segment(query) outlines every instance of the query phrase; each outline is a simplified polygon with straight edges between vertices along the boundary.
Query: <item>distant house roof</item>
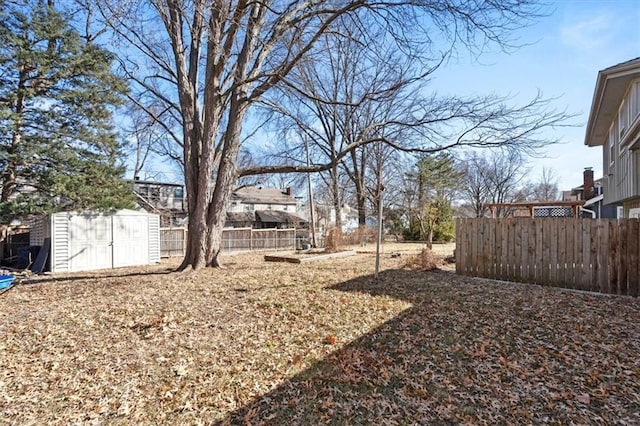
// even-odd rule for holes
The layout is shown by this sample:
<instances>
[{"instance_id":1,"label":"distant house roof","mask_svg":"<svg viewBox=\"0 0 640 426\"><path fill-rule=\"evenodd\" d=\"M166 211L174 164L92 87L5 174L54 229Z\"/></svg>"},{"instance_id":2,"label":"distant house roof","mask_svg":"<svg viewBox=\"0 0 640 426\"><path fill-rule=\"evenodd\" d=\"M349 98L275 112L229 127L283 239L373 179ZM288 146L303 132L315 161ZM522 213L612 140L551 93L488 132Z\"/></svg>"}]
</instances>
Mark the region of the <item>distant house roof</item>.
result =
<instances>
[{"instance_id":1,"label":"distant house roof","mask_svg":"<svg viewBox=\"0 0 640 426\"><path fill-rule=\"evenodd\" d=\"M259 210L255 212L257 217L260 222L267 223L285 223L292 224L305 223L306 221L302 218L294 214L282 211L270 210Z\"/></svg>"},{"instance_id":2,"label":"distant house roof","mask_svg":"<svg viewBox=\"0 0 640 426\"><path fill-rule=\"evenodd\" d=\"M598 74L586 131L585 140L584 144L591 147L603 145L607 139L609 128L613 119L631 81L640 76L640 57L638 57L601 70Z\"/></svg>"},{"instance_id":3,"label":"distant house roof","mask_svg":"<svg viewBox=\"0 0 640 426\"><path fill-rule=\"evenodd\" d=\"M585 202L584 207L588 207L589 206L597 203L603 200L604 198L604 194L601 194Z\"/></svg>"},{"instance_id":4,"label":"distant house roof","mask_svg":"<svg viewBox=\"0 0 640 426\"><path fill-rule=\"evenodd\" d=\"M255 216L254 212L227 212L226 217L227 223L231 222L232 223L251 223L255 220Z\"/></svg>"},{"instance_id":5,"label":"distant house roof","mask_svg":"<svg viewBox=\"0 0 640 426\"><path fill-rule=\"evenodd\" d=\"M243 187L235 190L232 195L232 199L240 201L244 203L261 204L271 204L292 205L296 205L297 203L295 199L290 193L290 191L284 191L280 189L274 188L256 187L250 186L248 187Z\"/></svg>"},{"instance_id":6,"label":"distant house roof","mask_svg":"<svg viewBox=\"0 0 640 426\"><path fill-rule=\"evenodd\" d=\"M143 180L135 180L134 178L133 183L137 185L151 185L162 186L179 187L183 187L184 185L182 184L166 182L162 182Z\"/></svg>"}]
</instances>

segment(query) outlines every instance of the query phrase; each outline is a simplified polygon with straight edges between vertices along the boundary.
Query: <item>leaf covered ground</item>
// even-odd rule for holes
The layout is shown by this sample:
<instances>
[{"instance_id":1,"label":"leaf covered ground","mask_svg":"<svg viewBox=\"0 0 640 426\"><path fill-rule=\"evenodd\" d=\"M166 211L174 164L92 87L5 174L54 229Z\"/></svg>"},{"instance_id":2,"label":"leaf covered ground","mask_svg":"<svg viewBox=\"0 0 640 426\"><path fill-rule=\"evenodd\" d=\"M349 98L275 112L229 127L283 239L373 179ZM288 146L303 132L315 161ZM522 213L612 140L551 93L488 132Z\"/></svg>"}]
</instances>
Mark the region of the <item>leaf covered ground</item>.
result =
<instances>
[{"instance_id":1,"label":"leaf covered ground","mask_svg":"<svg viewBox=\"0 0 640 426\"><path fill-rule=\"evenodd\" d=\"M585 294L557 289L472 279L445 272L422 272L402 268L407 259L385 256L379 280L372 279L373 255L364 255L300 265L264 262L258 254L226 257L227 269L169 275L171 265L40 278L16 287L0 297L0 424L216 424L640 424L640 303L638 299Z\"/></svg>"}]
</instances>

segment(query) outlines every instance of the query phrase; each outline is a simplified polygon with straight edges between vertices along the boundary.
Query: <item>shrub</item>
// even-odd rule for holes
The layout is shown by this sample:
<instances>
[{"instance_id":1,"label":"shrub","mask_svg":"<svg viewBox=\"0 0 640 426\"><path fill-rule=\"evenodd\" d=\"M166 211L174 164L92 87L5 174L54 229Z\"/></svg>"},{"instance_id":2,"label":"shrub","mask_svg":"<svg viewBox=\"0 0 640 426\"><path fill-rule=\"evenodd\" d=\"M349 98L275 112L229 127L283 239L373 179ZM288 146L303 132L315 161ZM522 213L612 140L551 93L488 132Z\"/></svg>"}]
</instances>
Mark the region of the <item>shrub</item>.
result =
<instances>
[{"instance_id":1,"label":"shrub","mask_svg":"<svg viewBox=\"0 0 640 426\"><path fill-rule=\"evenodd\" d=\"M328 232L325 241L325 252L332 253L340 251L343 245L343 236L341 230L337 228L331 228Z\"/></svg>"},{"instance_id":2,"label":"shrub","mask_svg":"<svg viewBox=\"0 0 640 426\"><path fill-rule=\"evenodd\" d=\"M430 271L438 269L444 264L443 258L435 254L429 249L425 248L418 254L410 256L405 263L405 267L426 271Z\"/></svg>"}]
</instances>

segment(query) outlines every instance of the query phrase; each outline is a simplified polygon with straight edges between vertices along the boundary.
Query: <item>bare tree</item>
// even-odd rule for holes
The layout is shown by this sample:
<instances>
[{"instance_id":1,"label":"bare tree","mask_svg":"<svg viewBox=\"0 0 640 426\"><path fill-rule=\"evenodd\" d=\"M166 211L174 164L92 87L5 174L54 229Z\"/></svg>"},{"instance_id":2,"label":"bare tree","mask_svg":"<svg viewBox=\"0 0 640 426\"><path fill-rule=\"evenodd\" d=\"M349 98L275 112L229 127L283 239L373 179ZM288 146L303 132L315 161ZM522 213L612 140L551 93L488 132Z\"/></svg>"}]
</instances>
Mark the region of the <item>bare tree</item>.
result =
<instances>
[{"instance_id":1,"label":"bare tree","mask_svg":"<svg viewBox=\"0 0 640 426\"><path fill-rule=\"evenodd\" d=\"M487 211L486 203L506 203L524 201L526 197L522 185L525 180L528 171L523 154L516 150L498 150L492 152L488 155L473 151L466 156L462 162L461 171L463 175L462 197L471 207L472 211L476 217L484 217ZM504 216L511 210L505 207L499 207L494 211L498 217Z\"/></svg>"},{"instance_id":2,"label":"bare tree","mask_svg":"<svg viewBox=\"0 0 640 426\"><path fill-rule=\"evenodd\" d=\"M559 199L558 179L557 176L553 169L546 166L544 166L539 177L539 180L530 184L531 189L531 193L528 198L533 201L554 201Z\"/></svg>"},{"instance_id":3,"label":"bare tree","mask_svg":"<svg viewBox=\"0 0 640 426\"><path fill-rule=\"evenodd\" d=\"M445 52L460 42L479 51L490 42L509 49L511 32L541 15L537 0L494 0L471 4L452 0L426 1L328 1L320 0L288 1L150 0L142 3L123 0L106 0L95 3L111 27L137 56L121 57L121 65L137 89L162 102L166 107L162 114L180 124L174 127L150 111L167 129L182 150L189 215L189 237L181 269L220 265L219 257L222 228L230 195L237 178L255 174L328 170L348 154L353 146L339 152L328 162L307 167L303 164L280 164L240 168L238 162L243 142L243 125L251 107L274 87L280 85L296 66L311 53L319 40L332 30L337 19L349 15L358 20L356 12L373 17L368 24L387 29L386 36L396 39L399 47L408 51L436 39L450 40ZM557 122L558 117L549 114L533 115L530 109L520 110L528 120L504 107L502 119L487 126L479 121L450 144L484 144L496 139L485 131L499 132L500 143L538 143L537 130ZM458 105L446 108L476 108L482 105ZM491 115L485 118L490 121L497 109L491 108ZM367 138L359 144L371 143Z\"/></svg>"},{"instance_id":4,"label":"bare tree","mask_svg":"<svg viewBox=\"0 0 640 426\"><path fill-rule=\"evenodd\" d=\"M412 114L416 109L415 102L412 110L405 100L403 91L428 73L423 71L410 72L415 66L405 55L399 54L396 46L380 47L385 34L367 33L360 23L346 17L337 21L336 29L350 37L341 38L329 34L320 40L314 56L304 59L289 75L281 87L263 101L263 105L278 118L275 122L285 143L275 147L274 159L301 163L299 144L294 139L287 143L288 134L300 134L311 146L315 163L332 163L332 167L324 174L336 215L336 227L341 225L340 208L344 201L340 178L345 172L355 186L355 201L358 209L360 225L364 225L367 199L366 177L369 167L366 161L369 155L366 142L375 140L382 141L382 134L392 134L391 129L405 123L413 126L418 119ZM337 162L337 156L353 147L349 155Z\"/></svg>"}]
</instances>

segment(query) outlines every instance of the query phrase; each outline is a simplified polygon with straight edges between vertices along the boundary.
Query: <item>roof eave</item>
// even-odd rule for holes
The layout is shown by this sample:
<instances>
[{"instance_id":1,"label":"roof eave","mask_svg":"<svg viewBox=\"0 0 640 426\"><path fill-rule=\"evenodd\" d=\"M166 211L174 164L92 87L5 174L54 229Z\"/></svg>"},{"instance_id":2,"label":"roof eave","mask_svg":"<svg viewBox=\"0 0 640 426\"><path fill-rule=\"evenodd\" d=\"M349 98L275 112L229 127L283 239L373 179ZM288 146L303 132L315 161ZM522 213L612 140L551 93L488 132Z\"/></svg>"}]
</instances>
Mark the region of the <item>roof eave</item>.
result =
<instances>
[{"instance_id":1,"label":"roof eave","mask_svg":"<svg viewBox=\"0 0 640 426\"><path fill-rule=\"evenodd\" d=\"M584 144L590 147L601 146L605 143L609 126L612 120L615 115L628 86L633 79L640 77L640 57L636 59L599 71L597 79L587 125Z\"/></svg>"}]
</instances>

